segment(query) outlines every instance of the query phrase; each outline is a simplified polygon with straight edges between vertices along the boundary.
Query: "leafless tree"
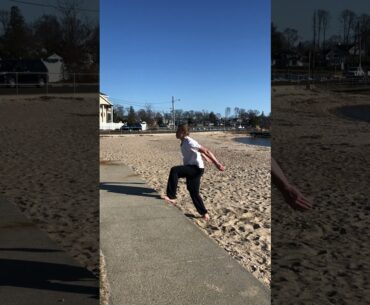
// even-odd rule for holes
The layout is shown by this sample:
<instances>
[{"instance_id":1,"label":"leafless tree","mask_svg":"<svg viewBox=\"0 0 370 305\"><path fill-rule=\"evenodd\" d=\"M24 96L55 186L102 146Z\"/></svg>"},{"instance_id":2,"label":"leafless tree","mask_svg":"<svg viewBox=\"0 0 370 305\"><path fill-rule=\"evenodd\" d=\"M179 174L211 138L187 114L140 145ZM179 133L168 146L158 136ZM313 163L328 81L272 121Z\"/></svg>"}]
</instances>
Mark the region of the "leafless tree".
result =
<instances>
[{"instance_id":1,"label":"leafless tree","mask_svg":"<svg viewBox=\"0 0 370 305\"><path fill-rule=\"evenodd\" d=\"M316 47L316 41L317 25L317 20L316 18L317 14L316 10L314 10L313 17L313 24L312 22L313 30L313 48L315 51Z\"/></svg>"},{"instance_id":2,"label":"leafless tree","mask_svg":"<svg viewBox=\"0 0 370 305\"><path fill-rule=\"evenodd\" d=\"M230 107L226 107L225 112L225 119L226 119L230 116L231 110L231 108Z\"/></svg>"},{"instance_id":3,"label":"leafless tree","mask_svg":"<svg viewBox=\"0 0 370 305\"><path fill-rule=\"evenodd\" d=\"M57 6L60 13L60 20L62 36L62 44L60 52L67 67L68 72L88 72L95 71L98 67L95 63L98 57L97 56L98 40L93 38L94 30L88 23L81 21L81 0L59 0ZM96 53L90 50L95 48Z\"/></svg>"},{"instance_id":4,"label":"leafless tree","mask_svg":"<svg viewBox=\"0 0 370 305\"><path fill-rule=\"evenodd\" d=\"M293 48L296 43L298 39L298 31L294 29L290 28L286 28L283 33L284 36L288 45L288 48Z\"/></svg>"},{"instance_id":5,"label":"leafless tree","mask_svg":"<svg viewBox=\"0 0 370 305\"><path fill-rule=\"evenodd\" d=\"M321 45L321 46L325 47L324 46L326 31L328 24L329 15L328 11L322 10L321 9L317 11L317 19L318 37L318 47L320 47L321 36L321 32L323 32L323 37Z\"/></svg>"},{"instance_id":6,"label":"leafless tree","mask_svg":"<svg viewBox=\"0 0 370 305\"><path fill-rule=\"evenodd\" d=\"M318 11L317 9L317 38L318 44L317 42L318 48L320 48L320 42L321 32L322 26L323 14L324 11L319 9Z\"/></svg>"},{"instance_id":7,"label":"leafless tree","mask_svg":"<svg viewBox=\"0 0 370 305\"><path fill-rule=\"evenodd\" d=\"M8 11L6 10L0 10L0 22L2 26L3 32L4 33L8 30L10 18L10 15Z\"/></svg>"},{"instance_id":8,"label":"leafless tree","mask_svg":"<svg viewBox=\"0 0 370 305\"><path fill-rule=\"evenodd\" d=\"M322 12L322 20L323 36L323 42L322 44L324 50L325 48L326 32L329 24L330 16L329 12L324 10Z\"/></svg>"},{"instance_id":9,"label":"leafless tree","mask_svg":"<svg viewBox=\"0 0 370 305\"><path fill-rule=\"evenodd\" d=\"M346 9L342 11L340 15L339 20L342 24L343 28L343 43L348 44L350 43L350 34L355 30L356 20L356 15L354 12L347 9Z\"/></svg>"},{"instance_id":10,"label":"leafless tree","mask_svg":"<svg viewBox=\"0 0 370 305\"><path fill-rule=\"evenodd\" d=\"M234 110L234 114L235 118L239 118L239 114L240 110L239 107L235 107Z\"/></svg>"},{"instance_id":11,"label":"leafless tree","mask_svg":"<svg viewBox=\"0 0 370 305\"><path fill-rule=\"evenodd\" d=\"M59 0L57 7L61 14L61 23L63 28L64 38L65 42L74 46L80 44L83 37L85 33L83 33L83 27L79 18L79 11L81 3L79 0Z\"/></svg>"},{"instance_id":12,"label":"leafless tree","mask_svg":"<svg viewBox=\"0 0 370 305\"><path fill-rule=\"evenodd\" d=\"M368 52L368 46L370 42L370 16L366 14L362 14L359 18L360 36L362 47L366 55Z\"/></svg>"}]
</instances>

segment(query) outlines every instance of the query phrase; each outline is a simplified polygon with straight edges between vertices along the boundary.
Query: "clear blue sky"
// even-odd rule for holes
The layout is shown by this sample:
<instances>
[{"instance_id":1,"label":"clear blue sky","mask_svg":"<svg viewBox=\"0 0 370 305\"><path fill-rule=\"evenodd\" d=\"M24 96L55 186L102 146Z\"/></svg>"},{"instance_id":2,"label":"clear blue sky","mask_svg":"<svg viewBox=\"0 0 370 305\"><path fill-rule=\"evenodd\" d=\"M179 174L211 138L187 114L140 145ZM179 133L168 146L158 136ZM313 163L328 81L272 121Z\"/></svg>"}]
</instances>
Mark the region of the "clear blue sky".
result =
<instances>
[{"instance_id":1,"label":"clear blue sky","mask_svg":"<svg viewBox=\"0 0 370 305\"><path fill-rule=\"evenodd\" d=\"M100 38L101 48L100 77L101 91L107 94L115 104L121 104L125 107L132 105L137 110L147 103L158 111L170 111L172 95L181 100L175 103L175 109L213 111L224 115L226 107L231 107L233 113L234 107L253 109L270 113L270 0L264 0L125 0L121 1L105 0L100 2Z\"/></svg>"}]
</instances>

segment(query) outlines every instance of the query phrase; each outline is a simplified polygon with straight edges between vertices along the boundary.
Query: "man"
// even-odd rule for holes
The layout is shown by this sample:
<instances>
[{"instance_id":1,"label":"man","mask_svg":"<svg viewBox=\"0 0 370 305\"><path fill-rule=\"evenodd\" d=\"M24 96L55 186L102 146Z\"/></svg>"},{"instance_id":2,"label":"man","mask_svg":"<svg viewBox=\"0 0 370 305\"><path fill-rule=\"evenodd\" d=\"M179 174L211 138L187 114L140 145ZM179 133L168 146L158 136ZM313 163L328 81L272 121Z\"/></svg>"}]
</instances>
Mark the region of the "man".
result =
<instances>
[{"instance_id":1,"label":"man","mask_svg":"<svg viewBox=\"0 0 370 305\"><path fill-rule=\"evenodd\" d=\"M207 221L211 218L210 217L205 207L202 199L199 193L200 187L200 181L204 171L204 163L202 157L208 162L213 163L220 171L224 171L225 167L219 162L210 150L202 146L196 141L189 136L189 129L187 125L183 124L178 127L176 134L177 139L181 139L181 150L183 158L183 164L185 165L172 167L168 179L166 195L161 197L171 204L176 204L176 195L179 178L186 178L187 189L189 192L193 203L199 214Z\"/></svg>"}]
</instances>

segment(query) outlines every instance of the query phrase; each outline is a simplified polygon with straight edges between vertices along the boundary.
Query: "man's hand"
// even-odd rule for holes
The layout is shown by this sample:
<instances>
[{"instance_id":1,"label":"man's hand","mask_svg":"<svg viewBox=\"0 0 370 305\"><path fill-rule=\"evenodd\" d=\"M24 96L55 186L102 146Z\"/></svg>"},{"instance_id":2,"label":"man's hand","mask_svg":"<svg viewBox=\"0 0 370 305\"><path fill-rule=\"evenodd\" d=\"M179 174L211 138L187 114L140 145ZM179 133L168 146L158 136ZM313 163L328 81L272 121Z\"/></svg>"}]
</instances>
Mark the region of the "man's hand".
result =
<instances>
[{"instance_id":1,"label":"man's hand","mask_svg":"<svg viewBox=\"0 0 370 305\"><path fill-rule=\"evenodd\" d=\"M223 171L225 170L225 166L220 163L218 163L217 165L216 163L216 168L217 166L218 170Z\"/></svg>"},{"instance_id":2,"label":"man's hand","mask_svg":"<svg viewBox=\"0 0 370 305\"><path fill-rule=\"evenodd\" d=\"M306 198L303 195L296 187L290 185L287 189L284 190L283 194L285 199L288 204L294 208L302 210L307 210L312 208L312 203Z\"/></svg>"}]
</instances>

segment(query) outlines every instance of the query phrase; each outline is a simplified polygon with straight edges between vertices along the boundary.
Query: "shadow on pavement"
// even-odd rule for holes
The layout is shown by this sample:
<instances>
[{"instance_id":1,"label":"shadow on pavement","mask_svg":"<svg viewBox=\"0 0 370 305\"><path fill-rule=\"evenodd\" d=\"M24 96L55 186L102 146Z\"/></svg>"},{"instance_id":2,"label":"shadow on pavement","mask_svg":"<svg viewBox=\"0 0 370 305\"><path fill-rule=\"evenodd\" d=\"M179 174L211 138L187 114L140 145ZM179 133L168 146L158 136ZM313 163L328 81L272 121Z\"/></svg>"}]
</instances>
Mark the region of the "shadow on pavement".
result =
<instances>
[{"instance_id":1,"label":"shadow on pavement","mask_svg":"<svg viewBox=\"0 0 370 305\"><path fill-rule=\"evenodd\" d=\"M129 195L141 196L155 198L160 199L160 197L156 192L155 190L148 188L144 187L140 187L123 185L116 185L109 183L100 183L100 189L105 190L109 192L111 192Z\"/></svg>"},{"instance_id":2,"label":"shadow on pavement","mask_svg":"<svg viewBox=\"0 0 370 305\"><path fill-rule=\"evenodd\" d=\"M202 218L202 216L197 216L191 213L185 213L184 215L189 218Z\"/></svg>"},{"instance_id":3,"label":"shadow on pavement","mask_svg":"<svg viewBox=\"0 0 370 305\"><path fill-rule=\"evenodd\" d=\"M0 251L14 251L19 252L17 251L26 252L37 252L46 253L59 252L63 252L60 250L50 249L46 249L28 248L0 248Z\"/></svg>"},{"instance_id":4,"label":"shadow on pavement","mask_svg":"<svg viewBox=\"0 0 370 305\"><path fill-rule=\"evenodd\" d=\"M0 286L11 286L38 289L59 291L85 294L89 294L91 298L99 299L99 288L94 286L97 280L90 272L83 268L69 265L50 263L30 261L7 259L0 259L0 268L1 272L0 279ZM73 284L73 281L77 281L86 283L86 285Z\"/></svg>"}]
</instances>

